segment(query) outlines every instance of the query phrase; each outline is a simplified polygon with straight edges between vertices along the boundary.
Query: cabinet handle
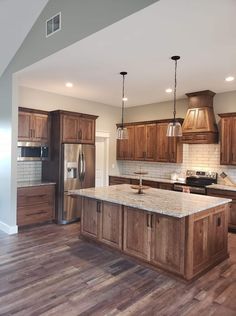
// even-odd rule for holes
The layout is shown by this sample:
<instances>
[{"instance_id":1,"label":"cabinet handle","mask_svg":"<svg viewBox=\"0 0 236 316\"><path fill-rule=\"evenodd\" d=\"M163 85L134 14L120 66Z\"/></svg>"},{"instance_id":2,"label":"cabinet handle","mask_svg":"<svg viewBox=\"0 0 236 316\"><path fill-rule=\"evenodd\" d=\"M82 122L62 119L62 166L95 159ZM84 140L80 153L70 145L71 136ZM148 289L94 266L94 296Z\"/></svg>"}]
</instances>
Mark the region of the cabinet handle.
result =
<instances>
[{"instance_id":1,"label":"cabinet handle","mask_svg":"<svg viewBox=\"0 0 236 316\"><path fill-rule=\"evenodd\" d=\"M221 226L221 218L219 216L217 219L217 225L218 227Z\"/></svg>"},{"instance_id":2,"label":"cabinet handle","mask_svg":"<svg viewBox=\"0 0 236 316\"><path fill-rule=\"evenodd\" d=\"M42 211L44 210L33 213L26 214L26 217L32 216L36 215L45 214L48 212L46 211Z\"/></svg>"},{"instance_id":3,"label":"cabinet handle","mask_svg":"<svg viewBox=\"0 0 236 316\"><path fill-rule=\"evenodd\" d=\"M32 138L32 129L30 129L30 138Z\"/></svg>"},{"instance_id":4,"label":"cabinet handle","mask_svg":"<svg viewBox=\"0 0 236 316\"><path fill-rule=\"evenodd\" d=\"M97 213L101 213L101 202L97 202Z\"/></svg>"},{"instance_id":5,"label":"cabinet handle","mask_svg":"<svg viewBox=\"0 0 236 316\"><path fill-rule=\"evenodd\" d=\"M147 219L146 217L147 221L147 227L150 227L149 222L149 214L146 215Z\"/></svg>"},{"instance_id":6,"label":"cabinet handle","mask_svg":"<svg viewBox=\"0 0 236 316\"><path fill-rule=\"evenodd\" d=\"M150 223L152 229L153 227L153 214L150 215L151 219L151 225Z\"/></svg>"},{"instance_id":7,"label":"cabinet handle","mask_svg":"<svg viewBox=\"0 0 236 316\"><path fill-rule=\"evenodd\" d=\"M81 139L82 139L82 132L81 128L78 132L78 138Z\"/></svg>"}]
</instances>

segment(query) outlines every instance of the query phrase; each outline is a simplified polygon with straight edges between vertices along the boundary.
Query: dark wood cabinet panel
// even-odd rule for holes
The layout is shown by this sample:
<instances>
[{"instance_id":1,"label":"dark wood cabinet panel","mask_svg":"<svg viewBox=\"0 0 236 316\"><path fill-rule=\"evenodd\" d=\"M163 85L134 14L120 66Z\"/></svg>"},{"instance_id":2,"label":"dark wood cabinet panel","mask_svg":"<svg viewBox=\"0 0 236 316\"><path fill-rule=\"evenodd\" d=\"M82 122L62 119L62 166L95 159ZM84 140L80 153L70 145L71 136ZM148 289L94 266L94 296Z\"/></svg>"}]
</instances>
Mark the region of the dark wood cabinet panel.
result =
<instances>
[{"instance_id":1,"label":"dark wood cabinet panel","mask_svg":"<svg viewBox=\"0 0 236 316\"><path fill-rule=\"evenodd\" d=\"M18 117L18 141L26 141L30 140L31 136L31 127L30 123L31 117L31 113L23 112L19 112Z\"/></svg>"},{"instance_id":2,"label":"dark wood cabinet panel","mask_svg":"<svg viewBox=\"0 0 236 316\"><path fill-rule=\"evenodd\" d=\"M232 230L236 231L236 192L234 191L222 190L218 189L214 189L208 188L207 191L207 195L212 196L225 198L232 199L232 201L229 212L228 223L229 229Z\"/></svg>"},{"instance_id":3,"label":"dark wood cabinet panel","mask_svg":"<svg viewBox=\"0 0 236 316\"><path fill-rule=\"evenodd\" d=\"M150 232L149 213L138 209L134 209L129 207L124 207L124 238L123 243L124 251L136 257L141 258L146 260L150 260Z\"/></svg>"},{"instance_id":4,"label":"dark wood cabinet panel","mask_svg":"<svg viewBox=\"0 0 236 316\"><path fill-rule=\"evenodd\" d=\"M211 255L214 256L223 251L227 246L225 235L226 235L228 230L225 233L225 222L226 220L224 211L220 212L218 212L212 216L212 220L211 239L212 237L211 244Z\"/></svg>"},{"instance_id":5,"label":"dark wood cabinet panel","mask_svg":"<svg viewBox=\"0 0 236 316\"><path fill-rule=\"evenodd\" d=\"M131 184L131 179L127 178L120 177L114 176L109 176L109 185L127 184Z\"/></svg>"},{"instance_id":6,"label":"dark wood cabinet panel","mask_svg":"<svg viewBox=\"0 0 236 316\"><path fill-rule=\"evenodd\" d=\"M100 234L100 235L99 239L103 242L113 247L121 249L122 247L122 206L120 205L108 202L102 202L101 213Z\"/></svg>"},{"instance_id":7,"label":"dark wood cabinet panel","mask_svg":"<svg viewBox=\"0 0 236 316\"><path fill-rule=\"evenodd\" d=\"M86 236L88 236L97 239L99 238L99 217L101 205L101 203L94 199L92 199L84 197L82 201L82 205L81 224L81 233Z\"/></svg>"},{"instance_id":8,"label":"dark wood cabinet panel","mask_svg":"<svg viewBox=\"0 0 236 316\"><path fill-rule=\"evenodd\" d=\"M226 113L224 114L218 114L221 118L220 123L220 148L221 152L220 159L220 163L223 165L236 165L236 113Z\"/></svg>"},{"instance_id":9,"label":"dark wood cabinet panel","mask_svg":"<svg viewBox=\"0 0 236 316\"><path fill-rule=\"evenodd\" d=\"M145 160L146 156L146 126L144 125L138 125L136 126L135 127L135 160Z\"/></svg>"},{"instance_id":10,"label":"dark wood cabinet panel","mask_svg":"<svg viewBox=\"0 0 236 316\"><path fill-rule=\"evenodd\" d=\"M172 217L162 216L155 214L151 214L151 226L152 230L151 247L151 261L155 264L160 265L167 268L172 271L183 274L184 272L184 262L183 260L184 256L185 234L185 223L184 219L177 219Z\"/></svg>"},{"instance_id":11,"label":"dark wood cabinet panel","mask_svg":"<svg viewBox=\"0 0 236 316\"><path fill-rule=\"evenodd\" d=\"M117 141L117 159L120 160L133 160L134 158L134 146L135 148L134 139L134 126L127 126L128 135L128 139L118 140Z\"/></svg>"},{"instance_id":12,"label":"dark wood cabinet panel","mask_svg":"<svg viewBox=\"0 0 236 316\"><path fill-rule=\"evenodd\" d=\"M63 116L62 131L62 141L68 143L77 143L94 144L95 140L95 119L85 117L81 117L75 114L73 115L68 114L64 114Z\"/></svg>"},{"instance_id":13,"label":"dark wood cabinet panel","mask_svg":"<svg viewBox=\"0 0 236 316\"><path fill-rule=\"evenodd\" d=\"M35 224L39 224L53 220L55 217L55 185L44 185L42 186L31 187L17 188L17 224L19 227L29 225Z\"/></svg>"},{"instance_id":14,"label":"dark wood cabinet panel","mask_svg":"<svg viewBox=\"0 0 236 316\"><path fill-rule=\"evenodd\" d=\"M146 139L144 139L144 144L146 141L146 149L145 160L148 161L155 161L156 157L156 124L147 124L146 127Z\"/></svg>"},{"instance_id":15,"label":"dark wood cabinet panel","mask_svg":"<svg viewBox=\"0 0 236 316\"><path fill-rule=\"evenodd\" d=\"M22 108L19 108L18 119L18 141L26 141L30 142L30 141L34 142L49 143L50 135L49 136L50 124L50 120L48 114L45 113L47 112L37 111L39 110L26 109L22 110Z\"/></svg>"}]
</instances>

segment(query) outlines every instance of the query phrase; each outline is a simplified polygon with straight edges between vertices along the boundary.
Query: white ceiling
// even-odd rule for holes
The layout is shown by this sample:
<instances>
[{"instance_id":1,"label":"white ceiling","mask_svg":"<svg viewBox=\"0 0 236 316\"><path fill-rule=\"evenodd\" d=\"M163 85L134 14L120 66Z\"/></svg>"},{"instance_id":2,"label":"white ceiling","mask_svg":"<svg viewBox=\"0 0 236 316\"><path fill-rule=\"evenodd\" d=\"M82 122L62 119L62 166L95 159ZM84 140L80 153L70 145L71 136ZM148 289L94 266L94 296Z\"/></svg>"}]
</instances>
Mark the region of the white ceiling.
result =
<instances>
[{"instance_id":1,"label":"white ceiling","mask_svg":"<svg viewBox=\"0 0 236 316\"><path fill-rule=\"evenodd\" d=\"M236 81L228 83L223 79L230 74L236 76L236 0L177 0L162 0L71 46L24 70L20 75L20 84L29 87L113 105L120 106L121 92L121 77L118 73L123 70L128 71L126 88L128 99L127 106L131 106L164 101L172 99L174 95L165 93L165 88L173 87L174 63L170 59L171 55L179 54L181 58L178 69L178 78L177 97L182 98L185 93L207 89L217 92L236 90ZM74 87L69 89L64 84L68 81L73 82Z\"/></svg>"},{"instance_id":2,"label":"white ceiling","mask_svg":"<svg viewBox=\"0 0 236 316\"><path fill-rule=\"evenodd\" d=\"M39 0L35 1L29 0L0 0L0 41L1 45L0 52L0 77L7 66L17 51L39 15L46 4L49 0Z\"/></svg>"}]
</instances>

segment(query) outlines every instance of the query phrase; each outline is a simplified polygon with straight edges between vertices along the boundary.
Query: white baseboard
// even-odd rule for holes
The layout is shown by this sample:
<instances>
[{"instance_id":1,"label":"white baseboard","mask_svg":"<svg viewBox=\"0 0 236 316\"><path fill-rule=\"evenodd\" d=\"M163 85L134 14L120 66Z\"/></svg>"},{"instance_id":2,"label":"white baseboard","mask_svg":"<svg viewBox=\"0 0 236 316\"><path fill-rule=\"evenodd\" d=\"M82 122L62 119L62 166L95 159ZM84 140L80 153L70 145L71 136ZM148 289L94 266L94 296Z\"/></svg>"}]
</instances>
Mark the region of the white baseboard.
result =
<instances>
[{"instance_id":1,"label":"white baseboard","mask_svg":"<svg viewBox=\"0 0 236 316\"><path fill-rule=\"evenodd\" d=\"M18 227L17 225L13 226L10 226L5 223L0 221L0 230L10 235L15 234L19 233L18 232Z\"/></svg>"}]
</instances>

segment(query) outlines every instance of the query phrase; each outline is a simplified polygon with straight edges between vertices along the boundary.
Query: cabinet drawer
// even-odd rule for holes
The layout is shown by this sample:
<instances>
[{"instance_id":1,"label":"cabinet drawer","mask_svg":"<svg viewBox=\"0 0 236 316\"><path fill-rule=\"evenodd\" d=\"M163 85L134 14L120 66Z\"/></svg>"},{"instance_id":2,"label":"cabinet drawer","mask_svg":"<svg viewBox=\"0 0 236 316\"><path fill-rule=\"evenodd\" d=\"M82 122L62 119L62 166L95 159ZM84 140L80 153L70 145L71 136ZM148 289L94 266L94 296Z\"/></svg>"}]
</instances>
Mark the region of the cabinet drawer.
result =
<instances>
[{"instance_id":1,"label":"cabinet drawer","mask_svg":"<svg viewBox=\"0 0 236 316\"><path fill-rule=\"evenodd\" d=\"M128 178L116 177L110 176L109 179L109 185L113 185L124 184L130 184L131 182L132 181Z\"/></svg>"},{"instance_id":2,"label":"cabinet drawer","mask_svg":"<svg viewBox=\"0 0 236 316\"><path fill-rule=\"evenodd\" d=\"M17 213L17 224L20 226L41 223L52 220L53 219L54 209L52 205L44 203L36 205L33 206L19 207L18 206Z\"/></svg>"},{"instance_id":3,"label":"cabinet drawer","mask_svg":"<svg viewBox=\"0 0 236 316\"><path fill-rule=\"evenodd\" d=\"M17 193L17 206L20 207L37 204L40 203L53 203L54 197L54 186L40 186L36 187L18 188Z\"/></svg>"}]
</instances>

